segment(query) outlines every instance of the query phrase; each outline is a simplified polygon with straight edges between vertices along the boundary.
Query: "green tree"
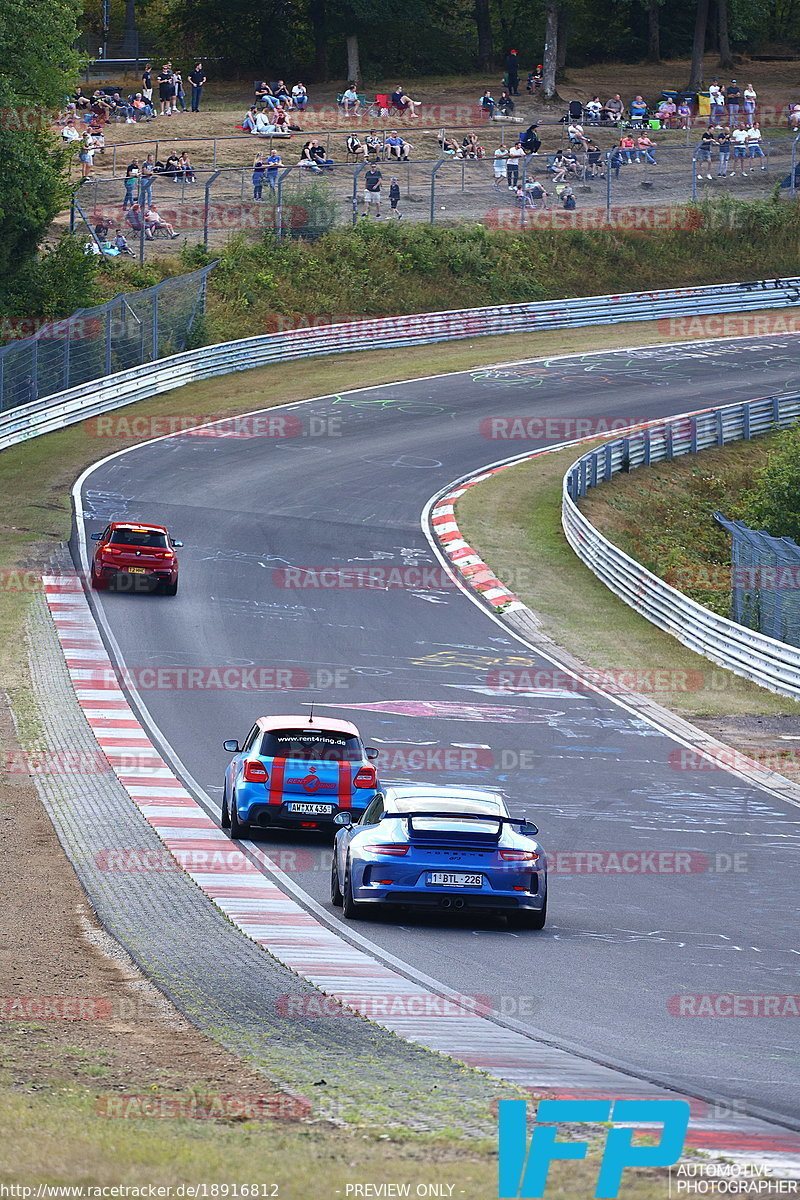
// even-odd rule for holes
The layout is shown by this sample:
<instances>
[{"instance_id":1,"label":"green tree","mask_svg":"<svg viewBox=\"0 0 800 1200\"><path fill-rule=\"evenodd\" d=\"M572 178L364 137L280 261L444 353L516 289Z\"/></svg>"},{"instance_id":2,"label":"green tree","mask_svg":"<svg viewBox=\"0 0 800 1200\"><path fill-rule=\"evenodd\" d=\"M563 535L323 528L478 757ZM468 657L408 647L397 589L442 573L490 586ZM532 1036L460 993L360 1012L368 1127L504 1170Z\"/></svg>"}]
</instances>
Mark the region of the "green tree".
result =
<instances>
[{"instance_id":1,"label":"green tree","mask_svg":"<svg viewBox=\"0 0 800 1200\"><path fill-rule=\"evenodd\" d=\"M775 537L789 537L800 543L800 425L796 425L781 435L778 448L771 453L766 466L755 475L753 487L742 496L735 510L735 517L752 528L763 530Z\"/></svg>"},{"instance_id":2,"label":"green tree","mask_svg":"<svg viewBox=\"0 0 800 1200\"><path fill-rule=\"evenodd\" d=\"M79 0L51 0L45 5L42 0L3 0L0 10L0 155L4 167L0 175L0 305L14 289L16 279L31 263L46 228L64 206L68 196L64 153L49 128L50 119L73 87L78 68L78 56L71 48L77 36L77 23L81 8Z\"/></svg>"}]
</instances>

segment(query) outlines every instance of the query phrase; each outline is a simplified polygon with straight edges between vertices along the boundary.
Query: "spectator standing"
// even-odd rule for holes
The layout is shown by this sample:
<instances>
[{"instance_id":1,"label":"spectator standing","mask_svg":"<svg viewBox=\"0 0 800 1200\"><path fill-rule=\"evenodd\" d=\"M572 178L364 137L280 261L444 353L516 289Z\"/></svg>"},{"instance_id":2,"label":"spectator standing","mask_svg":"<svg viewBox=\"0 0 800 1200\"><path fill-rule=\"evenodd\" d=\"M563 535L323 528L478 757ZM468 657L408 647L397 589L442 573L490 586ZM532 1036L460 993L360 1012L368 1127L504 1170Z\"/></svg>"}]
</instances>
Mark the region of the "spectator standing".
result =
<instances>
[{"instance_id":1,"label":"spectator standing","mask_svg":"<svg viewBox=\"0 0 800 1200\"><path fill-rule=\"evenodd\" d=\"M266 174L266 167L260 155L255 158L252 175L253 193L253 198L255 202L260 202L263 198L263 186Z\"/></svg>"},{"instance_id":2,"label":"spectator standing","mask_svg":"<svg viewBox=\"0 0 800 1200\"><path fill-rule=\"evenodd\" d=\"M736 175L738 166L742 178L746 175L747 171L745 165L745 161L748 152L747 145L747 140L748 134L746 129L742 127L733 128L731 135L733 146L733 163L734 169L731 173L732 177Z\"/></svg>"},{"instance_id":3,"label":"spectator standing","mask_svg":"<svg viewBox=\"0 0 800 1200\"><path fill-rule=\"evenodd\" d=\"M749 159L759 158L763 160L765 158L765 154L761 144L762 133L757 122L748 126L746 132L746 143ZM766 163L762 162L761 167L762 172L767 170ZM754 173L755 167L750 167L750 173Z\"/></svg>"},{"instance_id":4,"label":"spectator standing","mask_svg":"<svg viewBox=\"0 0 800 1200\"><path fill-rule=\"evenodd\" d=\"M495 151L493 158L493 172L494 176L493 189L500 190L504 185L507 186L507 176L508 148L503 141Z\"/></svg>"},{"instance_id":5,"label":"spectator standing","mask_svg":"<svg viewBox=\"0 0 800 1200\"><path fill-rule=\"evenodd\" d=\"M271 191L275 191L278 180L279 170L284 166L280 154L273 149L268 156L266 162L267 173L266 175L267 183Z\"/></svg>"},{"instance_id":6,"label":"spectator standing","mask_svg":"<svg viewBox=\"0 0 800 1200\"><path fill-rule=\"evenodd\" d=\"M508 91L511 96L519 96L519 71L517 50L512 48L509 52L506 62L506 69L508 77Z\"/></svg>"},{"instance_id":7,"label":"spectator standing","mask_svg":"<svg viewBox=\"0 0 800 1200\"><path fill-rule=\"evenodd\" d=\"M140 196L142 205L146 207L152 204L152 190L155 174L155 168L152 155L148 154L142 164L140 174Z\"/></svg>"},{"instance_id":8,"label":"spectator standing","mask_svg":"<svg viewBox=\"0 0 800 1200\"><path fill-rule=\"evenodd\" d=\"M732 127L738 123L741 99L741 90L734 78L726 89L725 93L728 110L729 122Z\"/></svg>"},{"instance_id":9,"label":"spectator standing","mask_svg":"<svg viewBox=\"0 0 800 1200\"><path fill-rule=\"evenodd\" d=\"M372 208L376 211L372 214L376 219L380 219L381 189L382 174L377 165L371 165L365 174L365 187L363 197L365 208L363 215L367 216Z\"/></svg>"},{"instance_id":10,"label":"spectator standing","mask_svg":"<svg viewBox=\"0 0 800 1200\"><path fill-rule=\"evenodd\" d=\"M203 88L207 81L202 62L197 62L188 77L191 87L191 112L199 112L202 96Z\"/></svg>"},{"instance_id":11,"label":"spectator standing","mask_svg":"<svg viewBox=\"0 0 800 1200\"><path fill-rule=\"evenodd\" d=\"M725 111L725 97L717 79L714 79L709 88L710 105L709 112L709 126L720 123Z\"/></svg>"},{"instance_id":12,"label":"spectator standing","mask_svg":"<svg viewBox=\"0 0 800 1200\"><path fill-rule=\"evenodd\" d=\"M748 120L752 122L755 114L757 98L757 93L753 87L752 83L748 83L743 94L743 108Z\"/></svg>"},{"instance_id":13,"label":"spectator standing","mask_svg":"<svg viewBox=\"0 0 800 1200\"><path fill-rule=\"evenodd\" d=\"M712 178L710 169L711 163L711 148L714 143L714 139L713 135L709 129L705 129L701 136L701 140L695 151L695 156L697 172L697 178L701 179L704 172L709 180Z\"/></svg>"},{"instance_id":14,"label":"spectator standing","mask_svg":"<svg viewBox=\"0 0 800 1200\"><path fill-rule=\"evenodd\" d=\"M139 168L138 159L133 159L127 168L124 183L125 193L123 201L123 212L128 208L133 206L139 181Z\"/></svg>"},{"instance_id":15,"label":"spectator standing","mask_svg":"<svg viewBox=\"0 0 800 1200\"><path fill-rule=\"evenodd\" d=\"M622 153L619 145L615 144L611 150L609 160L609 170L614 172L615 179L619 178L620 167L623 163Z\"/></svg>"},{"instance_id":16,"label":"spectator standing","mask_svg":"<svg viewBox=\"0 0 800 1200\"><path fill-rule=\"evenodd\" d=\"M719 156L717 177L726 177L728 172L729 160L731 149L731 132L729 127L725 127L717 134L717 141Z\"/></svg>"},{"instance_id":17,"label":"spectator standing","mask_svg":"<svg viewBox=\"0 0 800 1200\"><path fill-rule=\"evenodd\" d=\"M145 66L143 71L141 83L141 93L145 104L152 107L152 93L153 89L152 80L152 64L148 62Z\"/></svg>"},{"instance_id":18,"label":"spectator standing","mask_svg":"<svg viewBox=\"0 0 800 1200\"><path fill-rule=\"evenodd\" d=\"M185 95L183 79L182 75L180 71L174 71L173 80L175 100L173 103L173 113L177 112L176 103L181 112L186 112Z\"/></svg>"},{"instance_id":19,"label":"spectator standing","mask_svg":"<svg viewBox=\"0 0 800 1200\"><path fill-rule=\"evenodd\" d=\"M164 62L158 76L160 109L160 116L171 115L174 92L173 89L173 72L170 64Z\"/></svg>"},{"instance_id":20,"label":"spectator standing","mask_svg":"<svg viewBox=\"0 0 800 1200\"><path fill-rule=\"evenodd\" d=\"M525 156L525 151L518 139L508 150L507 173L507 184L510 189L516 188L519 177L519 169L521 161Z\"/></svg>"},{"instance_id":21,"label":"spectator standing","mask_svg":"<svg viewBox=\"0 0 800 1200\"><path fill-rule=\"evenodd\" d=\"M400 198L400 188L398 180L394 177L391 177L390 182L389 196L390 202L391 214L395 216L398 220L402 219L403 215L398 209Z\"/></svg>"},{"instance_id":22,"label":"spectator standing","mask_svg":"<svg viewBox=\"0 0 800 1200\"><path fill-rule=\"evenodd\" d=\"M79 155L79 160L81 164L81 178L84 180L91 178L93 167L93 160L95 151L92 143L91 134L85 133L80 146Z\"/></svg>"}]
</instances>

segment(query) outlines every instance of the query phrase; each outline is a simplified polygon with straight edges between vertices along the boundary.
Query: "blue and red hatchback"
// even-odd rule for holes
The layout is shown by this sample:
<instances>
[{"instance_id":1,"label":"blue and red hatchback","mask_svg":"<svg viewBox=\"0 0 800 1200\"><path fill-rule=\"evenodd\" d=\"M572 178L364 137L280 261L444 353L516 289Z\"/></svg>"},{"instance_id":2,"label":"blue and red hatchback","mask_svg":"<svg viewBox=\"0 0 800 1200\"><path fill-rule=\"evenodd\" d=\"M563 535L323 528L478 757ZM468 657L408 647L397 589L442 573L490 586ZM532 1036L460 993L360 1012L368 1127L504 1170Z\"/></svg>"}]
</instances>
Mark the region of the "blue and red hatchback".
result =
<instances>
[{"instance_id":1,"label":"blue and red hatchback","mask_svg":"<svg viewBox=\"0 0 800 1200\"><path fill-rule=\"evenodd\" d=\"M238 741L226 740L223 747L234 756L225 773L221 822L234 839L247 837L254 828L334 829L333 819L337 812L350 811L356 821L375 795L378 788L377 772L371 761L378 757L378 750L365 746L356 726L350 722L326 718L281 715L258 719L240 748Z\"/></svg>"}]
</instances>

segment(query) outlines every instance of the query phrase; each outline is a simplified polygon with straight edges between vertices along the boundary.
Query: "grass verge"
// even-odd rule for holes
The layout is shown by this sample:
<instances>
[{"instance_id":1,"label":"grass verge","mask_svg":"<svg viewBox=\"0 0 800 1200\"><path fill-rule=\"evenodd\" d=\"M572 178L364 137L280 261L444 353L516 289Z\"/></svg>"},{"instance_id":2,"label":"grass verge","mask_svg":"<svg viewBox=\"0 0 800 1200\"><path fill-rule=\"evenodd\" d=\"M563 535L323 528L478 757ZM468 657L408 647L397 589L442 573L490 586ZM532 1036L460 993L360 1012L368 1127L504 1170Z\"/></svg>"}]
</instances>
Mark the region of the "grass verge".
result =
<instances>
[{"instance_id":1,"label":"grass verge","mask_svg":"<svg viewBox=\"0 0 800 1200\"><path fill-rule=\"evenodd\" d=\"M573 449L541 457L502 472L464 494L457 504L457 518L464 536L501 579L517 577L519 565L535 566L535 570L520 574L527 586L518 589L520 598L540 616L545 632L556 642L593 668L646 670L662 668L671 673L666 678L680 680L679 672L688 672L689 690L669 687L652 698L686 718L709 717L798 716L797 703L768 692L694 654L675 639L646 621L610 592L576 556L566 541L560 522L561 480L579 452ZM626 482L629 486L650 487L634 471ZM607 487L607 495L612 497L615 481Z\"/></svg>"}]
</instances>

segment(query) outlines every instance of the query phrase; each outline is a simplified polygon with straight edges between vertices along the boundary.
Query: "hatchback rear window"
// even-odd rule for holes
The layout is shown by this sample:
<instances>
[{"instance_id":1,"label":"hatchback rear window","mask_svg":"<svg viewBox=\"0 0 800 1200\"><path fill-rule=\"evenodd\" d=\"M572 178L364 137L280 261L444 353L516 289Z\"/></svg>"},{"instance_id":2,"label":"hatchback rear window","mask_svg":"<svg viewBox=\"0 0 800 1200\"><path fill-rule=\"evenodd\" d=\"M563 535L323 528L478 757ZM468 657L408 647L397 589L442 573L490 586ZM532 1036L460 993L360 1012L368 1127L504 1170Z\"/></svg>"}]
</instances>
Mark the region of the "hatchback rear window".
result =
<instances>
[{"instance_id":1,"label":"hatchback rear window","mask_svg":"<svg viewBox=\"0 0 800 1200\"><path fill-rule=\"evenodd\" d=\"M110 544L136 547L167 548L166 535L155 531L127 529L118 529L113 532Z\"/></svg>"},{"instance_id":2,"label":"hatchback rear window","mask_svg":"<svg viewBox=\"0 0 800 1200\"><path fill-rule=\"evenodd\" d=\"M361 745L357 737L334 731L319 730L279 729L266 732L263 738L261 752L262 756L320 761L359 761L362 757Z\"/></svg>"}]
</instances>

